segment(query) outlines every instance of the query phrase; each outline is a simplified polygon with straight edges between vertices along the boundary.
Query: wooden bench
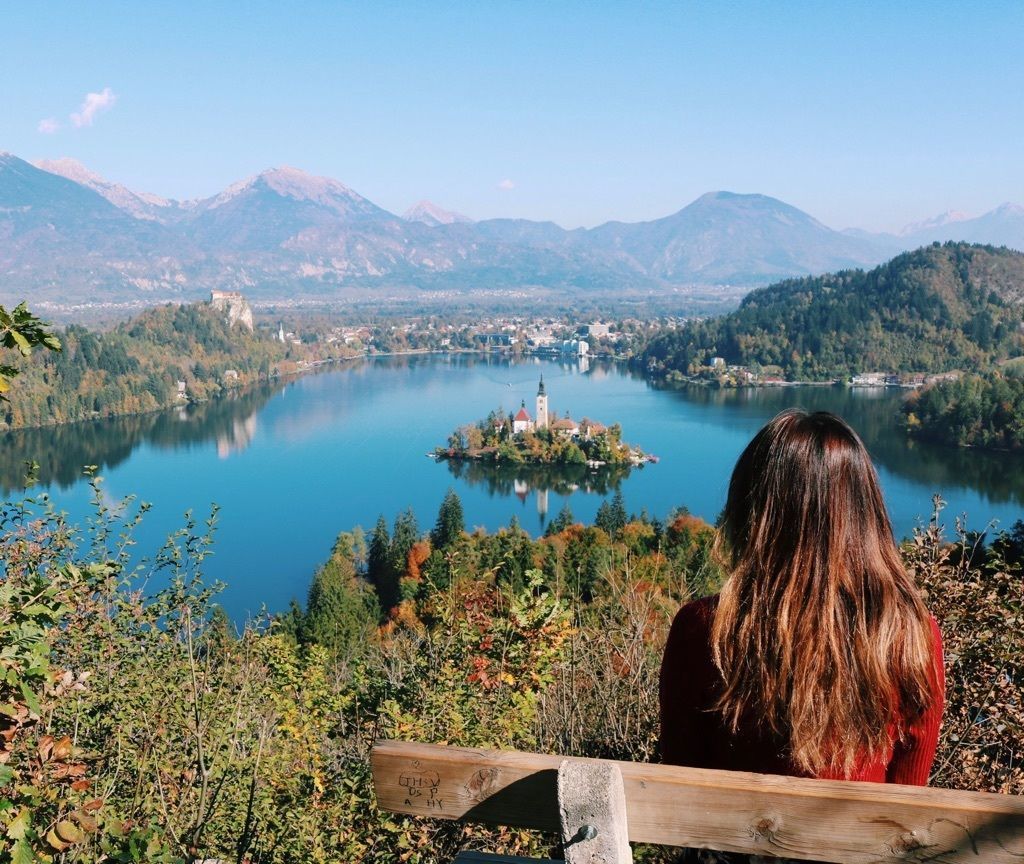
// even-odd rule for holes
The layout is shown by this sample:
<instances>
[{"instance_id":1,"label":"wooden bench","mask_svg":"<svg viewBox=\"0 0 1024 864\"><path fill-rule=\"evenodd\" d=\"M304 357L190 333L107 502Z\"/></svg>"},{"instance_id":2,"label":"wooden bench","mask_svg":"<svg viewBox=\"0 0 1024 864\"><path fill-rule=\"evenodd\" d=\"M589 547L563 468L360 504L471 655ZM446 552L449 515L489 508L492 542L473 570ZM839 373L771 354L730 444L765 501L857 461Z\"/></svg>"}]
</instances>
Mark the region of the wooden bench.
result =
<instances>
[{"instance_id":1,"label":"wooden bench","mask_svg":"<svg viewBox=\"0 0 1024 864\"><path fill-rule=\"evenodd\" d=\"M628 841L846 864L911 861L1024 864L1024 797L884 784L818 780L626 762L607 762L512 751L493 751L383 740L371 752L374 783L379 808L390 812L540 830L561 835L568 864L629 864ZM532 861L464 852L459 862Z\"/></svg>"}]
</instances>

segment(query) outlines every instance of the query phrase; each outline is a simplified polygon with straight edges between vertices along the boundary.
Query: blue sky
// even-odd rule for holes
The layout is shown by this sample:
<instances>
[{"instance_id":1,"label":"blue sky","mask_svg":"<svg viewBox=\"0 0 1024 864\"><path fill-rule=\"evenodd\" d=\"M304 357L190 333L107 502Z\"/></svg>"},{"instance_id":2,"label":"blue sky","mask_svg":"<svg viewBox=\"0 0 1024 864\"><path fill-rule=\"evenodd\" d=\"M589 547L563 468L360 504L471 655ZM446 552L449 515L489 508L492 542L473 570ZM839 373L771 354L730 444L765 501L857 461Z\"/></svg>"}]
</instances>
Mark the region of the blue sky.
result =
<instances>
[{"instance_id":1,"label":"blue sky","mask_svg":"<svg viewBox=\"0 0 1024 864\"><path fill-rule=\"evenodd\" d=\"M47 3L34 1L0 6L0 148L30 159L67 155L135 189L181 198L205 196L266 167L287 164L337 178L382 206L400 212L423 197L476 218L511 216L553 220L567 227L660 217L712 189L770 194L802 208L831 226L889 229L951 209L979 213L1008 200L1024 204L1024 2L785 2L733 3L579 2L260 3L222 2Z\"/></svg>"}]
</instances>

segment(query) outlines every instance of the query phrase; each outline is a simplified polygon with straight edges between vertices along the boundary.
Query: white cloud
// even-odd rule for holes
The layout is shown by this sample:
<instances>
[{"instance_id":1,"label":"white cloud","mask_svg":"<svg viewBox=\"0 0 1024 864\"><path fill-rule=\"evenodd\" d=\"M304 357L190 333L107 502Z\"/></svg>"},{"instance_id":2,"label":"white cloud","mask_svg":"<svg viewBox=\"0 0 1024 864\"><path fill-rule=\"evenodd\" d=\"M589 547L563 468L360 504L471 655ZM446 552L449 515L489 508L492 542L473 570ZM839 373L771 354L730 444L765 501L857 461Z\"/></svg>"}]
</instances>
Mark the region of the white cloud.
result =
<instances>
[{"instance_id":1,"label":"white cloud","mask_svg":"<svg viewBox=\"0 0 1024 864\"><path fill-rule=\"evenodd\" d=\"M498 188L504 190L511 190L515 188L515 182L507 178L500 181L497 185Z\"/></svg>"},{"instance_id":2,"label":"white cloud","mask_svg":"<svg viewBox=\"0 0 1024 864\"><path fill-rule=\"evenodd\" d=\"M53 134L61 128L61 124L54 118L47 118L40 121L37 126L37 131L42 134Z\"/></svg>"},{"instance_id":3,"label":"white cloud","mask_svg":"<svg viewBox=\"0 0 1024 864\"><path fill-rule=\"evenodd\" d=\"M101 112L109 109L115 104L117 97L109 87L105 87L100 93L87 93L78 112L70 115L71 122L77 128L92 126L96 115Z\"/></svg>"}]
</instances>

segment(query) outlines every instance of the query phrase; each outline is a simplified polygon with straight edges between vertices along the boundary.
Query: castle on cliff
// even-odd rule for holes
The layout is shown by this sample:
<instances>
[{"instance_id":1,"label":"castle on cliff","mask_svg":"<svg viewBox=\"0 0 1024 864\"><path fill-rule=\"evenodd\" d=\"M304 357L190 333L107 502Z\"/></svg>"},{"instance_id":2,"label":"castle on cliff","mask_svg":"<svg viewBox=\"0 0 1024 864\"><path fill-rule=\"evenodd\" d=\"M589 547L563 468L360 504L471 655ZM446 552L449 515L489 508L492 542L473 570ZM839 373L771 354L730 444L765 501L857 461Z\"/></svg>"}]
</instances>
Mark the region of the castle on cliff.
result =
<instances>
[{"instance_id":1,"label":"castle on cliff","mask_svg":"<svg viewBox=\"0 0 1024 864\"><path fill-rule=\"evenodd\" d=\"M251 333L254 329L254 319L252 310L247 300L241 292L215 289L211 291L210 302L211 306L226 314L226 318L229 326L239 323Z\"/></svg>"}]
</instances>

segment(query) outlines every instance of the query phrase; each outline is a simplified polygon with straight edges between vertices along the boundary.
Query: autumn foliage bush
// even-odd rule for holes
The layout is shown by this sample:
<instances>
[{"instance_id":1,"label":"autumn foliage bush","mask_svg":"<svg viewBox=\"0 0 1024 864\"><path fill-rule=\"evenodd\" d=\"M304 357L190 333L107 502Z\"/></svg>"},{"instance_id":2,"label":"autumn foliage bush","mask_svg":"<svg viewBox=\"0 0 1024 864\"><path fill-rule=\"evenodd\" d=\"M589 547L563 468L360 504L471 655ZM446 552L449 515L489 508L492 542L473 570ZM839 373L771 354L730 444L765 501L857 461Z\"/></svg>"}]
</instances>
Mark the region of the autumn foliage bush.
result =
<instances>
[{"instance_id":1,"label":"autumn foliage bush","mask_svg":"<svg viewBox=\"0 0 1024 864\"><path fill-rule=\"evenodd\" d=\"M986 546L984 535L968 532L961 520L956 520L953 541L945 542L938 522L942 504L937 498L935 516L929 525L903 547L905 561L927 594L927 603L939 622L945 644L947 699L940 745L930 783L946 787L1024 795L1024 541L1024 526L1019 521L1013 531L1001 534Z\"/></svg>"}]
</instances>

